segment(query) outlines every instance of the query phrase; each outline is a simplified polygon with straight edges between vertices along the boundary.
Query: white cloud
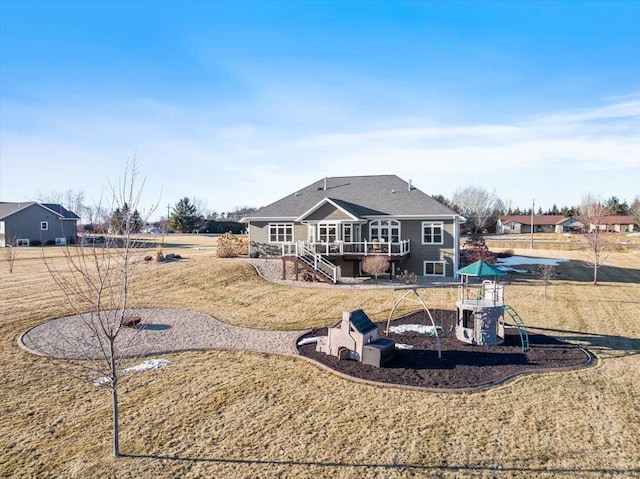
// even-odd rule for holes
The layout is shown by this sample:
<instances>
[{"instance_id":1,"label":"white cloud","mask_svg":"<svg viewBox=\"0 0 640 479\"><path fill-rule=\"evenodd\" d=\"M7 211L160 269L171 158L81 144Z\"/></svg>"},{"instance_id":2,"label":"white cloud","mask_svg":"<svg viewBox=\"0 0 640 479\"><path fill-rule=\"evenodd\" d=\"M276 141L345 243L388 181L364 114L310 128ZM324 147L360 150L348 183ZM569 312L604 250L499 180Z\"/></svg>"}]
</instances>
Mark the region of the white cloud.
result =
<instances>
[{"instance_id":1,"label":"white cloud","mask_svg":"<svg viewBox=\"0 0 640 479\"><path fill-rule=\"evenodd\" d=\"M510 123L438 124L431 118L373 118L367 124L359 117L350 122L345 117L338 123L357 125L336 133L336 127L328 126L326 112L336 112L337 105L325 106L320 119L303 124L283 122L282 115L268 119L269 101L256 106L257 110L240 112L249 105L238 105L230 122L225 120L228 104L223 112L205 104L193 108L149 99L109 103L102 106L93 103L91 109L49 106L38 108L4 102L3 118L20 118L12 122L3 121L1 152L2 159L2 201L32 199L37 191L83 189L95 197L108 178L118 178L127 159L136 153L148 178L145 202L156 203L162 187L162 203L173 203L182 196L197 197L205 201L208 207L222 212L241 205L265 205L321 177L360 174L398 174L428 192L449 195L459 186L479 181L523 206L534 193L526 190L520 180L526 176L528 189L547 190L557 204L577 202L584 191L601 191L605 197L622 189L617 197L633 198L631 177L640 175L640 95L629 95L587 108L550 112ZM313 116L312 99L303 106Z\"/></svg>"}]
</instances>

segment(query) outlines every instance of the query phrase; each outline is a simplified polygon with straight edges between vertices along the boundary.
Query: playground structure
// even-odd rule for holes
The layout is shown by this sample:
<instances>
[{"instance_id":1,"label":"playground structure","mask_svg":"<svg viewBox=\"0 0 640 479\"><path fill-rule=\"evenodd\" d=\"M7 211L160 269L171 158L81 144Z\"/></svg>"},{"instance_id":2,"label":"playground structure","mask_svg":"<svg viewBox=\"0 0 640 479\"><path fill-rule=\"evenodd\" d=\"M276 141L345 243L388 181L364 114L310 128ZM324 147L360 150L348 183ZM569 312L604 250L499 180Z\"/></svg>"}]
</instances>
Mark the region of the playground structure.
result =
<instances>
[{"instance_id":1,"label":"playground structure","mask_svg":"<svg viewBox=\"0 0 640 479\"><path fill-rule=\"evenodd\" d=\"M456 333L456 338L468 344L493 346L503 344L505 336L505 312L512 318L520 336L523 352L529 349L529 341L526 327L517 313L514 309L505 304L504 297L505 284L498 282L497 278L507 273L481 260L460 270L461 283L458 289ZM492 276L492 279L481 279Z\"/></svg>"},{"instance_id":2,"label":"playground structure","mask_svg":"<svg viewBox=\"0 0 640 479\"><path fill-rule=\"evenodd\" d=\"M363 310L359 309L351 312L343 312L342 319L329 328L327 337L318 340L316 346L317 352L324 352L329 355L337 356L340 360L351 359L379 367L394 357L395 343L388 339L378 338L378 328L369 318Z\"/></svg>"},{"instance_id":3,"label":"playground structure","mask_svg":"<svg viewBox=\"0 0 640 479\"><path fill-rule=\"evenodd\" d=\"M417 302L421 304L426 314L429 318L433 329L433 333L436 339L438 353L438 357L440 360L442 355L441 350L441 345L440 338L438 334L438 328L430 311L426 304L417 291L418 287L413 287L408 289L395 303L390 313L385 330L385 335L389 334L390 323L397 308L403 301L407 301L413 299L414 303L416 299L410 297L411 293L417 298Z\"/></svg>"},{"instance_id":4,"label":"playground structure","mask_svg":"<svg viewBox=\"0 0 640 479\"><path fill-rule=\"evenodd\" d=\"M520 336L523 353L530 349L527 330L518 313L504 302L505 283L498 282L497 278L507 273L481 260L460 270L461 282L458 288L458 298L456 302L455 333L458 340L473 345L498 346L505 342L505 313L511 317ZM329 327L327 336L317 341L316 350L337 357L341 360L350 359L380 367L395 356L395 343L389 339L378 338L378 328L361 309L350 312L344 312L341 320ZM407 290L396 301L390 312L385 331L386 336L390 331L390 324L399 305L404 301L412 301L420 304L431 324L430 335L435 337L439 359L442 359L440 332L444 331L441 323L438 327L426 303L417 291L419 287L415 286L408 288L400 288L396 290ZM493 279L482 279L489 277Z\"/></svg>"}]
</instances>

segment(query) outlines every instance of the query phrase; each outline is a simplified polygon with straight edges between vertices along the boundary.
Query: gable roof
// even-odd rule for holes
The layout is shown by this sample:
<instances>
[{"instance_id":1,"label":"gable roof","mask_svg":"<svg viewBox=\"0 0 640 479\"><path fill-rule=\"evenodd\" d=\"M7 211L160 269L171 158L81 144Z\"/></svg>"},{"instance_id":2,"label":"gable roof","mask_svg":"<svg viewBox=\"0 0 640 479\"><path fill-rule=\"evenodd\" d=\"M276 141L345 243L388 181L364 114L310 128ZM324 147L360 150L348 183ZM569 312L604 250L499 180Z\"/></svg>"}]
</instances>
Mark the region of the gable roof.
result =
<instances>
[{"instance_id":1,"label":"gable roof","mask_svg":"<svg viewBox=\"0 0 640 479\"><path fill-rule=\"evenodd\" d=\"M533 222L534 226L551 225L557 225L571 219L562 215L533 215ZM531 215L511 215L509 216L503 216L499 217L501 223L504 224L511 222L518 223L526 225L530 225L532 220Z\"/></svg>"},{"instance_id":2,"label":"gable roof","mask_svg":"<svg viewBox=\"0 0 640 479\"><path fill-rule=\"evenodd\" d=\"M355 212L351 210L348 204L339 200L334 200L330 198L325 198L322 200L309 210L302 214L296 221L303 221L307 217L324 205L327 204L331 205L337 209L342 211L346 215L350 217L354 220L361 220L362 218Z\"/></svg>"},{"instance_id":3,"label":"gable roof","mask_svg":"<svg viewBox=\"0 0 640 479\"><path fill-rule=\"evenodd\" d=\"M327 200L329 200L354 217L363 218L380 216L407 217L446 216L457 216L462 219L456 212L450 209L395 175L329 177L317 181L253 213L242 220L246 222L251 220L280 219L294 220L303 216Z\"/></svg>"},{"instance_id":4,"label":"gable roof","mask_svg":"<svg viewBox=\"0 0 640 479\"><path fill-rule=\"evenodd\" d=\"M50 203L22 202L18 203L14 202L0 202L0 219L3 219L31 206L35 205L48 210L57 215L60 219L75 220L80 220L79 216L63 207L62 205Z\"/></svg>"},{"instance_id":5,"label":"gable roof","mask_svg":"<svg viewBox=\"0 0 640 479\"><path fill-rule=\"evenodd\" d=\"M32 202L12 203L8 202L0 202L0 220L10 216L18 211L28 207L36 203Z\"/></svg>"}]
</instances>

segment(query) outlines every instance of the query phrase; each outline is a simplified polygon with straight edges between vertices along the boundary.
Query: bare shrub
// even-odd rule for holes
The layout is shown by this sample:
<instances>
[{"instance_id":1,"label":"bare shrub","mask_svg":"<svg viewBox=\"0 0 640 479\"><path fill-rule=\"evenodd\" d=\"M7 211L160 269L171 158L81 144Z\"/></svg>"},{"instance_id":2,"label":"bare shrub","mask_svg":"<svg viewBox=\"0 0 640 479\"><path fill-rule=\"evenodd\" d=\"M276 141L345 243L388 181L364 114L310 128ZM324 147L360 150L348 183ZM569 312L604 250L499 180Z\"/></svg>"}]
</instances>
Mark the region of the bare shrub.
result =
<instances>
[{"instance_id":1,"label":"bare shrub","mask_svg":"<svg viewBox=\"0 0 640 479\"><path fill-rule=\"evenodd\" d=\"M404 270L399 276L398 274L398 280L402 281L403 283L408 285L417 284L417 275L413 272L409 272L408 270Z\"/></svg>"},{"instance_id":2,"label":"bare shrub","mask_svg":"<svg viewBox=\"0 0 640 479\"><path fill-rule=\"evenodd\" d=\"M362 270L366 273L373 276L377 279L379 275L385 272L389 269L390 263L389 259L385 256L368 256L362 260Z\"/></svg>"},{"instance_id":3,"label":"bare shrub","mask_svg":"<svg viewBox=\"0 0 640 479\"><path fill-rule=\"evenodd\" d=\"M228 232L217 238L217 248L216 253L218 257L224 258L228 258L237 257L240 253L243 247L243 243L241 239L237 237L231 232Z\"/></svg>"},{"instance_id":4,"label":"bare shrub","mask_svg":"<svg viewBox=\"0 0 640 479\"><path fill-rule=\"evenodd\" d=\"M248 237L244 236L244 237L239 238L241 243L239 254L244 256L248 255L249 251L249 241Z\"/></svg>"}]
</instances>

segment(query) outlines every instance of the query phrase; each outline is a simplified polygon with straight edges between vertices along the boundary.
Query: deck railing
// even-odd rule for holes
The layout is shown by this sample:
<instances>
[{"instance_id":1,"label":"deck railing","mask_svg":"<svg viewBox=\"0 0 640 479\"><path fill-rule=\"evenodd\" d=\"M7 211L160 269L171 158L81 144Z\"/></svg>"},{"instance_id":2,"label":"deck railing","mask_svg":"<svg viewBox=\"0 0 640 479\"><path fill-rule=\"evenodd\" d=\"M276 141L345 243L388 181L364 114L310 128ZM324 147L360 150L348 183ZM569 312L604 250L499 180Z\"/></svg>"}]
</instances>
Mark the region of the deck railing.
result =
<instances>
[{"instance_id":1,"label":"deck railing","mask_svg":"<svg viewBox=\"0 0 640 479\"><path fill-rule=\"evenodd\" d=\"M327 256L339 256L348 255L365 256L372 255L395 256L403 256L410 253L410 240L404 240L402 241L389 243L372 241L352 242L314 243L306 242L302 242L306 248L315 253ZM282 243L282 255L296 255L296 243Z\"/></svg>"}]
</instances>

